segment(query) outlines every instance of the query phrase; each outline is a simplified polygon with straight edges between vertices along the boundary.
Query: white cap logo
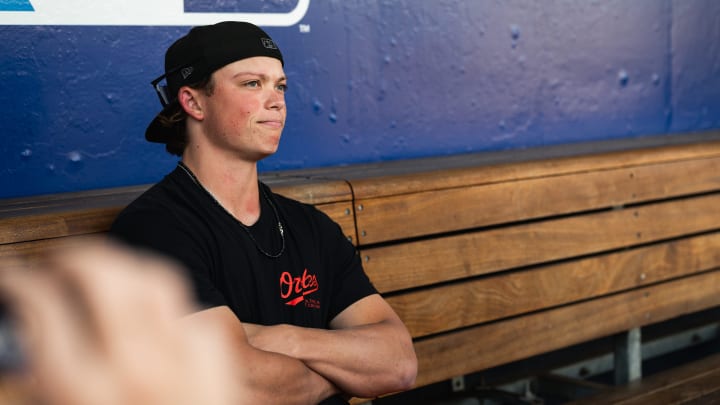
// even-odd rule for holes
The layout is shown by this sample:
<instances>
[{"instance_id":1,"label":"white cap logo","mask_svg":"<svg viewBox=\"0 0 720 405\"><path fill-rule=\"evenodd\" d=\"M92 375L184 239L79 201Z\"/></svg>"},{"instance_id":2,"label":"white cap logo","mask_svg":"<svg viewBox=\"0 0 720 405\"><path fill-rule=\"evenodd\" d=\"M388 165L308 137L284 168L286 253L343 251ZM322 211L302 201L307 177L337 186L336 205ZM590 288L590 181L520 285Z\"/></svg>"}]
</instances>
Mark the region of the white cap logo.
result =
<instances>
[{"instance_id":1,"label":"white cap logo","mask_svg":"<svg viewBox=\"0 0 720 405\"><path fill-rule=\"evenodd\" d=\"M274 42L269 38L261 38L262 43L265 48L269 49L273 49L277 50L278 49Z\"/></svg>"},{"instance_id":2,"label":"white cap logo","mask_svg":"<svg viewBox=\"0 0 720 405\"><path fill-rule=\"evenodd\" d=\"M194 70L194 68L192 67L184 67L186 68L182 68L180 72L183 78L183 79L187 79L192 73Z\"/></svg>"}]
</instances>

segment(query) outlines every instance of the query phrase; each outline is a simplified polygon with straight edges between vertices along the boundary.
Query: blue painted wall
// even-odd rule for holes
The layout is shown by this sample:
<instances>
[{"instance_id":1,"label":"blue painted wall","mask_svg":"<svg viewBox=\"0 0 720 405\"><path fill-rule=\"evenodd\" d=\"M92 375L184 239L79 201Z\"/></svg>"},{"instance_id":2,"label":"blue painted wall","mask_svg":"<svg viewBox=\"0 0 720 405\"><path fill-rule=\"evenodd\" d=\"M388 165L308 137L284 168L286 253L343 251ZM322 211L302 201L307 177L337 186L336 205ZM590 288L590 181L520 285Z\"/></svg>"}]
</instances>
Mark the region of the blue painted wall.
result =
<instances>
[{"instance_id":1,"label":"blue painted wall","mask_svg":"<svg viewBox=\"0 0 720 405\"><path fill-rule=\"evenodd\" d=\"M312 0L300 23L287 27L265 27L284 52L290 84L288 99L289 117L279 153L261 163L261 171L278 170L507 149L720 128L720 2L713 0L436 0L352 1ZM0 198L157 182L176 162L161 145L144 142L144 128L161 107L148 82L161 73L164 49L188 29L184 26L120 25L1 25L0 33L0 109L2 116L2 139L0 143ZM185 11L235 11L223 0L185 0ZM294 1L262 2L261 11L284 11L294 8ZM0 0L0 14L10 6L34 1ZM258 2L244 1L239 8Z\"/></svg>"}]
</instances>

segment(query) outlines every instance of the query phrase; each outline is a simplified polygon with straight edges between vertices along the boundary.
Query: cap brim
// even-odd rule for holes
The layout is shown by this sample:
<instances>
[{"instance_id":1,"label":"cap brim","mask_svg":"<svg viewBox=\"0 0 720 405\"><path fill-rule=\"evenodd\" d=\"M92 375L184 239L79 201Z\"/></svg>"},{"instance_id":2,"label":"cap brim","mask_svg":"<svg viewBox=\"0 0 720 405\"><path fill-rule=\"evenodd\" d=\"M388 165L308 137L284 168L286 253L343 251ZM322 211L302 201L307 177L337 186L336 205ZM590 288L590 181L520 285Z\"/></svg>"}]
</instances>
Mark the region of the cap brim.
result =
<instances>
[{"instance_id":1,"label":"cap brim","mask_svg":"<svg viewBox=\"0 0 720 405\"><path fill-rule=\"evenodd\" d=\"M166 106L152 121L147 128L145 133L145 137L147 141L159 143L166 143L178 137L178 132L180 124L176 124L172 126L167 126L167 118L168 118L176 113L180 107L179 103L175 100Z\"/></svg>"}]
</instances>

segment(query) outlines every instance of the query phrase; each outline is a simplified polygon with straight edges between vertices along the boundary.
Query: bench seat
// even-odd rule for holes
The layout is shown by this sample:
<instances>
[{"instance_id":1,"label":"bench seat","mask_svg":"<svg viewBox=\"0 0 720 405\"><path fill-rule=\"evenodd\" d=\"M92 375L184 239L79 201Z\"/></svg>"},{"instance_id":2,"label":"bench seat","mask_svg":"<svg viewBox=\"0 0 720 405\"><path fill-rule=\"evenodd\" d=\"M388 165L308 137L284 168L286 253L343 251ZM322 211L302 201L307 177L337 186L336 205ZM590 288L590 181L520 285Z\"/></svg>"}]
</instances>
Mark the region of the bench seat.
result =
<instances>
[{"instance_id":1,"label":"bench seat","mask_svg":"<svg viewBox=\"0 0 720 405\"><path fill-rule=\"evenodd\" d=\"M620 405L654 405L658 404L671 405L689 405L712 404L720 402L720 353L667 370L627 385L605 390L592 398L572 402L571 405L600 405L610 403Z\"/></svg>"}]
</instances>

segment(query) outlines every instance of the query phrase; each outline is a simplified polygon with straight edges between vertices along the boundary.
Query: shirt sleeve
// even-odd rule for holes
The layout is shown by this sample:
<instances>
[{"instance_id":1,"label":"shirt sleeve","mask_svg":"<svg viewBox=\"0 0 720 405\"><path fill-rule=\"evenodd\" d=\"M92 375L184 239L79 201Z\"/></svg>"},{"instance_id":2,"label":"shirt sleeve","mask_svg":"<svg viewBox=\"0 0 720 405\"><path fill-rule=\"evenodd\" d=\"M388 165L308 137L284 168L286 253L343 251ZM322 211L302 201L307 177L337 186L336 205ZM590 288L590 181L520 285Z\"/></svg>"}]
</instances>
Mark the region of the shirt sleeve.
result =
<instances>
[{"instance_id":1,"label":"shirt sleeve","mask_svg":"<svg viewBox=\"0 0 720 405\"><path fill-rule=\"evenodd\" d=\"M329 319L333 319L345 309L362 298L377 293L377 291L363 269L361 259L356 248L345 236L340 226L325 214L318 210L324 242L329 268L334 273L333 282L333 291L329 313Z\"/></svg>"}]
</instances>

